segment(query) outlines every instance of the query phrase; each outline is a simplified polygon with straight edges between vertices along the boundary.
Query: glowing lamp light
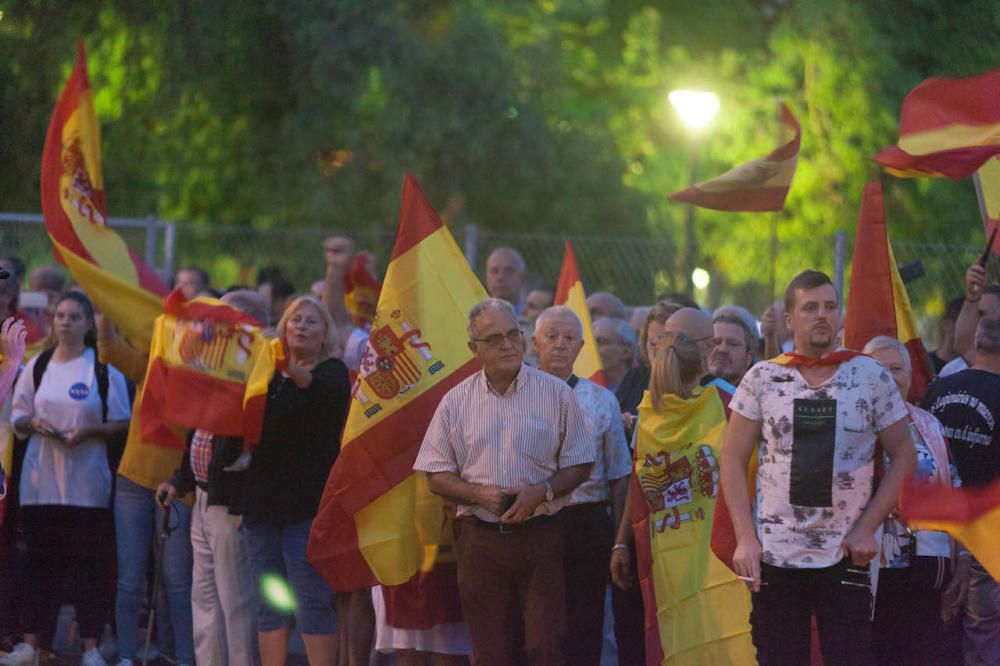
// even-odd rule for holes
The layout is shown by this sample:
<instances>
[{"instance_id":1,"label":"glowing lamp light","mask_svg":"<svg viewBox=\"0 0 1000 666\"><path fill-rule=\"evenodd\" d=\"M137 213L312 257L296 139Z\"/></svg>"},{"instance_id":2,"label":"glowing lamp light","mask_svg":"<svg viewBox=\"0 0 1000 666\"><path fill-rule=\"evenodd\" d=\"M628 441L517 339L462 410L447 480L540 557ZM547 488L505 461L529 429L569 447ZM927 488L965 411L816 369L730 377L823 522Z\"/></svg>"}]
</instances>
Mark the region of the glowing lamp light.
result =
<instances>
[{"instance_id":1,"label":"glowing lamp light","mask_svg":"<svg viewBox=\"0 0 1000 666\"><path fill-rule=\"evenodd\" d=\"M667 95L670 103L677 112L684 124L695 130L702 129L710 123L720 109L720 102L718 96L711 92L687 90L674 90Z\"/></svg>"},{"instance_id":2,"label":"glowing lamp light","mask_svg":"<svg viewBox=\"0 0 1000 666\"><path fill-rule=\"evenodd\" d=\"M710 275L707 270L699 267L694 269L691 276L692 283L697 289L702 290L708 287L710 283Z\"/></svg>"}]
</instances>

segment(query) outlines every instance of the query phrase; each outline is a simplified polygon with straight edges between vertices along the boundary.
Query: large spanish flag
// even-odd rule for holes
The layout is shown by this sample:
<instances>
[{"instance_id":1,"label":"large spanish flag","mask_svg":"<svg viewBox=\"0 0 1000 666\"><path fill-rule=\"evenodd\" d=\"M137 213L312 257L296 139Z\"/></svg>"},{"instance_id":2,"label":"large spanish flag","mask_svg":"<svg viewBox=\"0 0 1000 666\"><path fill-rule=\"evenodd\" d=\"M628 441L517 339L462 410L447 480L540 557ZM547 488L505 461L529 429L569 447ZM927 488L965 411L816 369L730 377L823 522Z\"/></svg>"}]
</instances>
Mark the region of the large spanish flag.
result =
<instances>
[{"instance_id":1,"label":"large spanish flag","mask_svg":"<svg viewBox=\"0 0 1000 666\"><path fill-rule=\"evenodd\" d=\"M586 302L586 294L570 241L566 241L563 261L557 285L554 304L567 306L580 318L583 329L583 346L574 364L573 372L578 376L586 378L602 386L607 386L588 308Z\"/></svg>"},{"instance_id":2,"label":"large spanish flag","mask_svg":"<svg viewBox=\"0 0 1000 666\"><path fill-rule=\"evenodd\" d=\"M779 109L782 132L785 136L781 145L766 156L740 165L713 179L696 184L670 195L668 200L716 210L756 212L782 210L795 173L801 138L801 129L797 120L785 104L781 103Z\"/></svg>"},{"instance_id":3,"label":"large spanish flag","mask_svg":"<svg viewBox=\"0 0 1000 666\"><path fill-rule=\"evenodd\" d=\"M187 302L178 288L163 301L163 314L156 319L139 413L141 434L144 441L183 450L186 444L172 425L184 429L203 429L218 435L242 437L249 448L259 441L269 381L278 365L284 361L284 351L280 341L266 336L259 322L248 315L217 299L200 297Z\"/></svg>"},{"instance_id":4,"label":"large spanish flag","mask_svg":"<svg viewBox=\"0 0 1000 666\"><path fill-rule=\"evenodd\" d=\"M448 540L443 502L429 492L425 474L415 474L412 469L426 429L442 396L480 367L466 343L466 323L469 310L487 296L454 240L411 175L405 175L397 238L382 286L368 344L363 355L342 439L341 452L331 472L309 540L308 559L336 590L353 590L377 584L398 585L408 582L418 571L429 571L440 558L440 545Z\"/></svg>"},{"instance_id":5,"label":"large spanish flag","mask_svg":"<svg viewBox=\"0 0 1000 666\"><path fill-rule=\"evenodd\" d=\"M95 303L138 348L146 348L149 343L154 319L162 312L161 299L169 291L160 279L124 242L107 224L101 167L99 129L93 103L93 96L88 77L83 43L78 46L77 62L57 102L48 130L43 153L41 179L42 207L47 231L55 247L55 257L65 265Z\"/></svg>"},{"instance_id":6,"label":"large spanish flag","mask_svg":"<svg viewBox=\"0 0 1000 666\"><path fill-rule=\"evenodd\" d=\"M1000 68L975 77L959 79L929 78L912 90L904 100L900 114L899 138L897 144L884 149L874 158L891 173L900 177L945 176L956 181L969 176L991 157L1000 153L1000 72Z\"/></svg>"},{"instance_id":7,"label":"large spanish flag","mask_svg":"<svg viewBox=\"0 0 1000 666\"><path fill-rule=\"evenodd\" d=\"M987 486L954 488L945 485L920 483L910 479L904 484L900 507L902 519L912 528L947 532L967 548L990 573L995 580L1000 582L1000 478Z\"/></svg>"},{"instance_id":8,"label":"large spanish flag","mask_svg":"<svg viewBox=\"0 0 1000 666\"><path fill-rule=\"evenodd\" d=\"M928 356L916 327L907 292L901 279L887 235L884 211L883 188L881 182L871 182L864 187L855 241L848 305L844 323L844 345L851 349L860 350L874 336L887 336L897 338L905 345L909 353L912 369L911 386L907 400L918 404L933 377Z\"/></svg>"},{"instance_id":9,"label":"large spanish flag","mask_svg":"<svg viewBox=\"0 0 1000 666\"><path fill-rule=\"evenodd\" d=\"M716 387L708 387L687 401L673 395L664 396L660 411L653 409L648 391L639 407L634 470L631 480L631 517L636 543L638 576L644 600L647 664L701 665L706 664L755 664L755 653L749 632L750 596L745 584L710 551L710 541L719 490L719 457L726 429L726 416L723 402Z\"/></svg>"}]
</instances>

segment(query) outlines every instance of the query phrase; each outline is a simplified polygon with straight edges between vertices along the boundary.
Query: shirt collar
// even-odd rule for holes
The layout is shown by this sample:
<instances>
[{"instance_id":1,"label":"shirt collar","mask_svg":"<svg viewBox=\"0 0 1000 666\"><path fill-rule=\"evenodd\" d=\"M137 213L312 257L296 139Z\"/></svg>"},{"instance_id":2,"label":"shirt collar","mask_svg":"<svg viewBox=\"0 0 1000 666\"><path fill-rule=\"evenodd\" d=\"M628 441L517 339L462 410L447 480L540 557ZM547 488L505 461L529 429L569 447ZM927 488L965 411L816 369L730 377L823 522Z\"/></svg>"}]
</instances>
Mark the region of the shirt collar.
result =
<instances>
[{"instance_id":1,"label":"shirt collar","mask_svg":"<svg viewBox=\"0 0 1000 666\"><path fill-rule=\"evenodd\" d=\"M514 380L509 386L504 394L499 393L490 383L483 368L480 372L483 384L488 392L501 397L516 394L522 388L527 373L525 369L526 365L522 362L521 366Z\"/></svg>"}]
</instances>

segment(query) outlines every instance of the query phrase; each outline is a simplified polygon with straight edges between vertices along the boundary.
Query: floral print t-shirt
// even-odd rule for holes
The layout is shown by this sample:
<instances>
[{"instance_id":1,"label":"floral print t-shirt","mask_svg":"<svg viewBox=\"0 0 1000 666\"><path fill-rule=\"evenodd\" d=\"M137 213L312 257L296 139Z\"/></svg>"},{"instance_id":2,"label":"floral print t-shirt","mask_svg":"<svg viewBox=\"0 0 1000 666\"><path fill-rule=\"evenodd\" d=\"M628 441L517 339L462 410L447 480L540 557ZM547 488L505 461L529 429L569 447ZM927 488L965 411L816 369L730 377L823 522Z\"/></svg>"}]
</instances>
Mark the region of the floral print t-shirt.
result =
<instances>
[{"instance_id":1,"label":"floral print t-shirt","mask_svg":"<svg viewBox=\"0 0 1000 666\"><path fill-rule=\"evenodd\" d=\"M796 368L764 361L754 366L743 379L730 403L731 410L750 420L761 422L762 438L759 449L754 518L764 563L785 568L820 568L835 565L841 557L840 545L872 498L876 434L908 416L906 405L887 370L869 357L857 356L839 365L834 375L819 385L809 386Z\"/></svg>"}]
</instances>

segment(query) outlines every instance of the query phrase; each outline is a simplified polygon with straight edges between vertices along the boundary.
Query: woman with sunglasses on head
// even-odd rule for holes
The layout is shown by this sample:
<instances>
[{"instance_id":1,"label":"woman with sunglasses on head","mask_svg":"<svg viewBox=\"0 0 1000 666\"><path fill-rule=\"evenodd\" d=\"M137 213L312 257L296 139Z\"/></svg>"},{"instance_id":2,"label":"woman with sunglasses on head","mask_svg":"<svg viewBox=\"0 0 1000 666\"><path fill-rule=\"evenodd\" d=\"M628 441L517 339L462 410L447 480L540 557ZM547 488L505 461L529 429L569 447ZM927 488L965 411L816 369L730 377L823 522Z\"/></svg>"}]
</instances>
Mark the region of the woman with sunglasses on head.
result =
<instances>
[{"instance_id":1,"label":"woman with sunglasses on head","mask_svg":"<svg viewBox=\"0 0 1000 666\"><path fill-rule=\"evenodd\" d=\"M13 422L17 435L29 439L20 479L21 526L24 537L25 585L21 620L25 640L0 661L5 666L37 663L39 634L54 626L60 602L74 603L84 645L83 666L105 665L97 645L105 624L111 617L112 571L105 560L111 554L112 526L111 510L112 474L108 461L107 444L125 434L130 414L128 389L124 376L114 368L100 364L95 350L94 309L89 299L79 292L68 292L56 302L48 351L34 358L23 371L14 390Z\"/></svg>"},{"instance_id":2,"label":"woman with sunglasses on head","mask_svg":"<svg viewBox=\"0 0 1000 666\"><path fill-rule=\"evenodd\" d=\"M298 603L294 611L296 626L302 634L310 664L324 666L334 663L336 618L332 609L333 592L317 571L305 560L309 533L331 468L339 452L339 441L350 398L350 387L346 365L332 356L338 348L335 326L328 310L315 298L303 296L289 304L276 329L287 348L288 368L275 373L269 387L260 444L254 449L244 482L244 518L255 588L261 596L258 605L258 639L263 666L284 666L292 614L279 608L261 592L275 581L279 587L287 583Z\"/></svg>"}]
</instances>

